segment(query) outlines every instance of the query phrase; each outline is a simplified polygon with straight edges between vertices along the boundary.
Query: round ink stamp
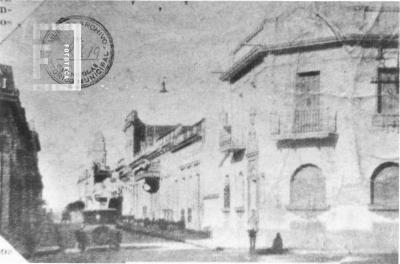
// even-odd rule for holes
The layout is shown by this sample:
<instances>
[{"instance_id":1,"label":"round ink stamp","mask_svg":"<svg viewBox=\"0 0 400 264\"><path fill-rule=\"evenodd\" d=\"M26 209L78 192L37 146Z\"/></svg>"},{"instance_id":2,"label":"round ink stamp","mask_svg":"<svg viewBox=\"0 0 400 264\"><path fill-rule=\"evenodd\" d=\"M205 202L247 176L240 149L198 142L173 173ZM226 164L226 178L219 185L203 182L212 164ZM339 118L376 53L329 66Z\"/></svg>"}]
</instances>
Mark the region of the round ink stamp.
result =
<instances>
[{"instance_id":1,"label":"round ink stamp","mask_svg":"<svg viewBox=\"0 0 400 264\"><path fill-rule=\"evenodd\" d=\"M105 27L101 23L94 19L89 17L75 15L59 19L56 24L81 24L81 57L80 61L81 69L81 88L85 88L95 84L105 77L112 66L114 57L114 47L112 37ZM74 81L74 34L72 30L48 30L42 41L44 45L48 45L47 51L48 53L48 63L45 68L50 77L58 83L63 84L72 84Z\"/></svg>"}]
</instances>

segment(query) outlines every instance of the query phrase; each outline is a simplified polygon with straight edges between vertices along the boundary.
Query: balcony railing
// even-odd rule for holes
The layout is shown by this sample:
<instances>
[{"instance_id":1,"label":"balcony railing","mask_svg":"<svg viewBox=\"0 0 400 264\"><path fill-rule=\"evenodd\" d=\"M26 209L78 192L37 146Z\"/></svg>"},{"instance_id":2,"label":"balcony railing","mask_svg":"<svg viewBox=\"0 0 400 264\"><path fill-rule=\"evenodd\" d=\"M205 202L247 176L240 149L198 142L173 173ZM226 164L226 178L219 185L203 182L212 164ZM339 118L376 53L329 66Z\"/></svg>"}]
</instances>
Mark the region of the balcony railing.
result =
<instances>
[{"instance_id":1,"label":"balcony railing","mask_svg":"<svg viewBox=\"0 0 400 264\"><path fill-rule=\"evenodd\" d=\"M136 180L140 180L144 178L159 178L161 173L160 172L160 162L151 162L147 168L139 171L136 175Z\"/></svg>"},{"instance_id":2,"label":"balcony railing","mask_svg":"<svg viewBox=\"0 0 400 264\"><path fill-rule=\"evenodd\" d=\"M234 151L245 149L245 141L244 134L240 133L233 133L232 128L232 126L224 126L220 132L219 143L219 148L221 152Z\"/></svg>"},{"instance_id":3,"label":"balcony railing","mask_svg":"<svg viewBox=\"0 0 400 264\"><path fill-rule=\"evenodd\" d=\"M174 152L179 150L189 145L202 139L203 135L201 124L199 124L188 129L184 132L180 133L180 134L173 138L172 142L171 151Z\"/></svg>"},{"instance_id":4,"label":"balcony railing","mask_svg":"<svg viewBox=\"0 0 400 264\"><path fill-rule=\"evenodd\" d=\"M381 113L383 114L377 114L372 117L372 126L381 130L390 131L395 131L399 132L399 113L387 114Z\"/></svg>"},{"instance_id":5,"label":"balcony railing","mask_svg":"<svg viewBox=\"0 0 400 264\"><path fill-rule=\"evenodd\" d=\"M336 113L326 108L318 108L314 109L294 110L292 112L280 114L271 114L271 134L279 140L305 139L308 138L326 138L333 134L336 134Z\"/></svg>"}]
</instances>

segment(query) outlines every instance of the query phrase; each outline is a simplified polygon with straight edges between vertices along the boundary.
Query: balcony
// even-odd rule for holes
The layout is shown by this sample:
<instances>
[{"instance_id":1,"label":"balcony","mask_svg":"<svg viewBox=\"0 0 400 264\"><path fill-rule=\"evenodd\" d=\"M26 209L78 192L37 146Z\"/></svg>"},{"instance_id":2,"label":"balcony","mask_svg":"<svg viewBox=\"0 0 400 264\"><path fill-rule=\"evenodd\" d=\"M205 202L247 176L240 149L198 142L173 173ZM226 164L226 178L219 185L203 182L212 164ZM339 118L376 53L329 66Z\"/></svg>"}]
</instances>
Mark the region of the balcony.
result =
<instances>
[{"instance_id":1,"label":"balcony","mask_svg":"<svg viewBox=\"0 0 400 264\"><path fill-rule=\"evenodd\" d=\"M229 126L224 126L220 132L219 143L219 148L221 152L232 152L241 150L245 149L245 141L244 134L240 135L239 133L233 133L232 128L232 126L228 125Z\"/></svg>"},{"instance_id":2,"label":"balcony","mask_svg":"<svg viewBox=\"0 0 400 264\"><path fill-rule=\"evenodd\" d=\"M336 113L326 108L318 108L316 109L296 110L281 115L277 114L271 114L271 134L276 140L281 141L303 140L308 139L320 139L329 138L336 135Z\"/></svg>"},{"instance_id":3,"label":"balcony","mask_svg":"<svg viewBox=\"0 0 400 264\"><path fill-rule=\"evenodd\" d=\"M136 181L143 180L144 180L145 184L144 185L144 190L147 192L151 193L155 193L159 190L160 178L161 174L160 167L160 163L161 162L157 161L156 162L152 162L145 168L138 171L135 176Z\"/></svg>"},{"instance_id":4,"label":"balcony","mask_svg":"<svg viewBox=\"0 0 400 264\"><path fill-rule=\"evenodd\" d=\"M203 137L203 131L202 122L204 121L200 121L200 122L192 126L188 127L184 127L180 133L173 138L173 140L171 148L171 152L175 152L198 141L200 141Z\"/></svg>"},{"instance_id":5,"label":"balcony","mask_svg":"<svg viewBox=\"0 0 400 264\"><path fill-rule=\"evenodd\" d=\"M136 178L136 181L138 181L145 178L159 178L160 176L160 162L150 162L149 165L137 171L135 178Z\"/></svg>"},{"instance_id":6,"label":"balcony","mask_svg":"<svg viewBox=\"0 0 400 264\"><path fill-rule=\"evenodd\" d=\"M382 131L386 131L388 132L393 131L398 133L399 131L399 113L387 114L381 113L383 114L375 114L372 118L372 126L377 129Z\"/></svg>"}]
</instances>

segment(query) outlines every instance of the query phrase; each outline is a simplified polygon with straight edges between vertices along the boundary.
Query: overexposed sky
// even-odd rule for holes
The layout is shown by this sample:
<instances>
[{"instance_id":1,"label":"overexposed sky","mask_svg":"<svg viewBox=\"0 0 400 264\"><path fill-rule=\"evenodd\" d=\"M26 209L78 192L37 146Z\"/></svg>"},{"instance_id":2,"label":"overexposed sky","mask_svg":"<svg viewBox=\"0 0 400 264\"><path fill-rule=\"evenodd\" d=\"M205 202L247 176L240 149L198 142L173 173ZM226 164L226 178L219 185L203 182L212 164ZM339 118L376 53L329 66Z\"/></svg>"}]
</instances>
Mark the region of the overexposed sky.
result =
<instances>
[{"instance_id":1,"label":"overexposed sky","mask_svg":"<svg viewBox=\"0 0 400 264\"><path fill-rule=\"evenodd\" d=\"M133 109L138 110L140 117L147 123L158 124L192 123L201 118L217 111L227 96L226 84L222 84L217 73L225 69L230 63L229 52L266 17L276 16L287 3L246 2L188 2L188 6L181 2L135 2L133 6L130 1L119 2L83 1L37 1L33 2L13 1L13 7L15 24L22 23L20 28L14 30L10 27L0 33L1 39L13 32L0 46L0 63L13 66L15 83L21 92L21 101L26 110L28 121L33 119L43 148L39 154L39 164L44 184L44 198L52 209L61 210L67 203L77 199L76 182L79 176L90 163L86 155L96 131L102 131L106 138L110 165L115 164L123 155L124 137L122 129L125 116ZM115 48L114 63L108 74L98 83L79 92L32 91L32 23L53 23L60 18L72 15L79 15L91 17L102 23L112 36ZM165 75L169 93L163 94L159 93L160 83Z\"/></svg>"}]
</instances>

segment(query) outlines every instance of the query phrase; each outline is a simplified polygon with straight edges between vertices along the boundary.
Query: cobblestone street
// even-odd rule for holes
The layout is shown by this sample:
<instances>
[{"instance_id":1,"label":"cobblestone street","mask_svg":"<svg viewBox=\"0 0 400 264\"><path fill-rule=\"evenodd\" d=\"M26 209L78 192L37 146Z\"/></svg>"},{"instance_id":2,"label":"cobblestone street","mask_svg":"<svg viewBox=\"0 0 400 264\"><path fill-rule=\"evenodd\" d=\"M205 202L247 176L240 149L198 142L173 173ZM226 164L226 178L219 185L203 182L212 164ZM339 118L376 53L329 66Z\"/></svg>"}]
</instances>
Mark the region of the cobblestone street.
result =
<instances>
[{"instance_id":1,"label":"cobblestone street","mask_svg":"<svg viewBox=\"0 0 400 264\"><path fill-rule=\"evenodd\" d=\"M30 260L32 262L126 262L149 261L174 261L178 262L183 261L222 262L256 262L279 263L300 263L304 262L327 263L360 263L383 264L398 263L398 258L397 254L367 255L356 255L348 256L344 255L308 253L307 252L297 253L292 253L285 255L275 255L249 254L246 249L229 249L219 250L203 248L195 245L167 240L144 235L124 232L123 237L123 242L119 251L101 248L92 248L81 254L77 249L68 249L66 253L46 254L36 257Z\"/></svg>"}]
</instances>

